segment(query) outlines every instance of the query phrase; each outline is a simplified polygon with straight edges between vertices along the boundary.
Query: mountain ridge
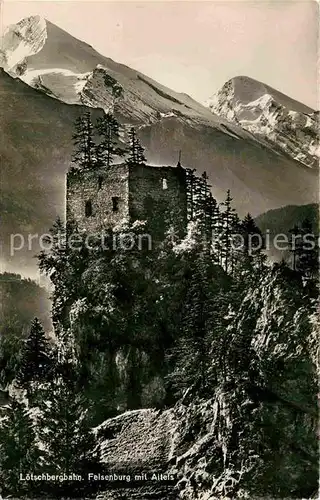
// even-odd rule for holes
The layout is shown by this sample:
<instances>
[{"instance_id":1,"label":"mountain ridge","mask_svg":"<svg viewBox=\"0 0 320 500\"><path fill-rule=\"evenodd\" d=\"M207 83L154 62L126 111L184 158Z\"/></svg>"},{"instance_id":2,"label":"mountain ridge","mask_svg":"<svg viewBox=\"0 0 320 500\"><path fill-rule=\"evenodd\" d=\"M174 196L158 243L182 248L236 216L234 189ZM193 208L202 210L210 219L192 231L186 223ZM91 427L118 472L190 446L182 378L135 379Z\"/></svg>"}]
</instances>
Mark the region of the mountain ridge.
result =
<instances>
[{"instance_id":1,"label":"mountain ridge","mask_svg":"<svg viewBox=\"0 0 320 500\"><path fill-rule=\"evenodd\" d=\"M227 84L230 82L242 84L244 83L251 87L251 98L247 102L252 102L252 86L262 86L267 91L275 95L278 99L280 103L284 105L288 105L288 102L295 105L295 110L301 112L306 113L310 113L315 111L314 109L298 100L276 89L270 85L260 81L252 77L244 75L237 75L228 80L225 84Z\"/></svg>"},{"instance_id":2,"label":"mountain ridge","mask_svg":"<svg viewBox=\"0 0 320 500\"><path fill-rule=\"evenodd\" d=\"M70 104L86 104L107 109L113 105L114 98L112 84L112 79L116 79L119 84L126 87L128 93L133 93L132 98L136 105L139 100L145 101L141 105L147 108L141 110L140 122L144 123L146 118L152 123L160 118L159 113L178 112L183 112L188 109L188 118L200 119L203 123L226 122L222 119L214 118L205 107L186 94L175 92L145 75L139 72L98 53L94 48L85 42L77 39L59 27L49 21L36 16L31 16L8 28L1 40L2 51L2 63L0 57L0 65L13 77L18 77L30 86L41 88L40 78L43 85L52 92L52 96ZM9 46L15 36L20 42L22 36L24 45L29 45L29 51L16 49L20 54L20 60L17 64L17 57L13 58L16 64L6 65L6 54L11 51ZM98 86L99 93L104 93L100 98L96 95L91 103L90 92L92 86ZM36 51L33 49L35 42L30 34L35 31L35 36L43 34L43 29L47 33L38 40ZM109 82L105 85L100 85L99 75L104 69ZM125 100L126 106L131 96L118 96L117 107L121 108L121 97ZM148 86L153 92L157 89L158 100L148 93ZM131 109L125 114L125 118L136 118ZM72 92L71 87L77 86L76 91ZM169 105L162 100L170 99ZM54 75L59 75L60 84ZM139 94L140 90L143 94L143 100ZM25 32L29 33L29 38L25 36ZM64 87L63 93L60 86ZM132 81L135 85L132 89ZM105 84L105 80L100 83Z\"/></svg>"},{"instance_id":3,"label":"mountain ridge","mask_svg":"<svg viewBox=\"0 0 320 500\"><path fill-rule=\"evenodd\" d=\"M238 76L229 80L207 101L207 105L211 111L263 139L287 154L297 161L313 169L319 165L320 152L319 141L319 112L271 87L250 77Z\"/></svg>"},{"instance_id":4,"label":"mountain ridge","mask_svg":"<svg viewBox=\"0 0 320 500\"><path fill-rule=\"evenodd\" d=\"M295 226L300 227L305 220L309 220L311 224L314 235L318 238L319 234L319 204L313 203L315 204L299 205L290 205L283 207L269 210L262 214L258 215L255 219L257 225L264 235L268 235L271 246L269 243L267 250L268 257L275 261L289 260L293 257L288 248L286 249L276 248L273 242L277 235L284 234L290 239L290 230L294 228Z\"/></svg>"}]
</instances>

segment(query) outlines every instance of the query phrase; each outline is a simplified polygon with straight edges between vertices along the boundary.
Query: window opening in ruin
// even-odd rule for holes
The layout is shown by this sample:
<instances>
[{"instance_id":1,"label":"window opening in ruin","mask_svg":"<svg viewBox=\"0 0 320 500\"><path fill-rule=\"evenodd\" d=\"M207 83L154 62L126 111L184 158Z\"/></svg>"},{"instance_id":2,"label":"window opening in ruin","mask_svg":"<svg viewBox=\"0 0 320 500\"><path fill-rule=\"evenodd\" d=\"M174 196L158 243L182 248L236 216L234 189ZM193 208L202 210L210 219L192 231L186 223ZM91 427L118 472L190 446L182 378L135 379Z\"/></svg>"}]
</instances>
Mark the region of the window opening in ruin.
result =
<instances>
[{"instance_id":1,"label":"window opening in ruin","mask_svg":"<svg viewBox=\"0 0 320 500\"><path fill-rule=\"evenodd\" d=\"M112 197L112 208L113 212L118 212L119 210L119 201L120 201L119 197Z\"/></svg>"},{"instance_id":2,"label":"window opening in ruin","mask_svg":"<svg viewBox=\"0 0 320 500\"><path fill-rule=\"evenodd\" d=\"M87 200L89 201L86 201L85 208L85 216L87 217L91 217L92 215L92 204L91 200Z\"/></svg>"}]
</instances>

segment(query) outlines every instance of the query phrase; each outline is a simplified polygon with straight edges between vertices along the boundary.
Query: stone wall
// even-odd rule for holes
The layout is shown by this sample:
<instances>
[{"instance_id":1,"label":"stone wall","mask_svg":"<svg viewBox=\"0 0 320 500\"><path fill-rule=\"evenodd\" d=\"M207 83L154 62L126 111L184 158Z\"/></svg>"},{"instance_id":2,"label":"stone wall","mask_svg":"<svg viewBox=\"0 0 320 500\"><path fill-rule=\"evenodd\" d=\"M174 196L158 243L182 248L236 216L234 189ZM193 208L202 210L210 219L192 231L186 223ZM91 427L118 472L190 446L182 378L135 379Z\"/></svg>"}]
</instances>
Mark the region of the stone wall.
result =
<instances>
[{"instance_id":1,"label":"stone wall","mask_svg":"<svg viewBox=\"0 0 320 500\"><path fill-rule=\"evenodd\" d=\"M171 226L182 236L186 231L186 181L185 170L181 168L163 167L154 167L143 165L128 166L125 163L94 171L82 172L74 170L67 173L67 220L75 220L80 231L85 230L90 233L98 232L105 228L112 228L124 221L147 220L153 236L157 241L162 239L166 228Z\"/></svg>"},{"instance_id":2,"label":"stone wall","mask_svg":"<svg viewBox=\"0 0 320 500\"><path fill-rule=\"evenodd\" d=\"M187 205L186 196L186 179L185 170L181 168L163 167L153 167L142 165L130 166L129 183L129 210L131 220L148 220L151 229L156 239L162 239L166 228L173 226L176 231L181 235L185 234L187 221L186 220Z\"/></svg>"},{"instance_id":3,"label":"stone wall","mask_svg":"<svg viewBox=\"0 0 320 500\"><path fill-rule=\"evenodd\" d=\"M80 231L85 230L90 233L100 232L103 228L113 227L119 224L120 222L129 220L128 191L128 181L129 169L126 164L112 166L101 170L85 172L71 171L67 174L67 202L66 206L67 214L67 220L75 220ZM91 202L92 211L91 215L86 214L86 203ZM113 198L117 199L116 204L117 206L115 211Z\"/></svg>"}]
</instances>

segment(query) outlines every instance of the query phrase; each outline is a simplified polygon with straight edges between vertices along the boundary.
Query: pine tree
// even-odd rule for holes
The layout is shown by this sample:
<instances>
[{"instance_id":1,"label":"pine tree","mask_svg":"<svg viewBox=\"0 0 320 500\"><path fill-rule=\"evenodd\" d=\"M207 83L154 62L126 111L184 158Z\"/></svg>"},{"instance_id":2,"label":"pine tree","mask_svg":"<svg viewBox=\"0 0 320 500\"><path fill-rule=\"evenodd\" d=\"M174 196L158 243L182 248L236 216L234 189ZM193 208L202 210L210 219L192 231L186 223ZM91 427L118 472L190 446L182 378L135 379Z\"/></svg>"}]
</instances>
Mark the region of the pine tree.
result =
<instances>
[{"instance_id":1,"label":"pine tree","mask_svg":"<svg viewBox=\"0 0 320 500\"><path fill-rule=\"evenodd\" d=\"M237 242L237 238L241 231L241 222L238 215L235 211L232 216L231 229L231 240L230 263L230 273L233 277L235 275L235 271L239 260L240 260L242 242Z\"/></svg>"},{"instance_id":2,"label":"pine tree","mask_svg":"<svg viewBox=\"0 0 320 500\"><path fill-rule=\"evenodd\" d=\"M130 163L135 164L137 160L136 149L136 143L137 139L136 134L134 127L132 127L128 133L129 141L129 157L127 160L128 164L130 161Z\"/></svg>"},{"instance_id":3,"label":"pine tree","mask_svg":"<svg viewBox=\"0 0 320 500\"><path fill-rule=\"evenodd\" d=\"M232 272L232 239L236 231L235 230L237 227L237 223L236 212L232 205L233 200L230 193L228 189L226 199L222 204L225 210L221 213L223 230L221 239L220 240L222 243L222 256L223 266L226 272Z\"/></svg>"},{"instance_id":4,"label":"pine tree","mask_svg":"<svg viewBox=\"0 0 320 500\"><path fill-rule=\"evenodd\" d=\"M0 335L0 386L5 387L13 381L16 376L20 366L21 360L21 355L23 340L20 336L14 334L14 332L10 333L6 335Z\"/></svg>"},{"instance_id":5,"label":"pine tree","mask_svg":"<svg viewBox=\"0 0 320 500\"><path fill-rule=\"evenodd\" d=\"M201 184L201 200L202 210L203 230L206 243L209 250L211 248L212 238L211 215L213 199L210 188L211 188L208 182L208 176L205 171L201 176L202 183Z\"/></svg>"},{"instance_id":6,"label":"pine tree","mask_svg":"<svg viewBox=\"0 0 320 500\"><path fill-rule=\"evenodd\" d=\"M87 170L95 167L96 163L96 153L95 155L96 147L93 138L93 124L92 124L90 112L85 112L82 116L78 117L75 123L75 133L73 134L73 138L75 149L72 157L73 163L75 163L78 168Z\"/></svg>"},{"instance_id":7,"label":"pine tree","mask_svg":"<svg viewBox=\"0 0 320 500\"><path fill-rule=\"evenodd\" d=\"M215 202L215 206L212 212L212 223L211 221L212 229L212 251L213 259L222 267L223 249L223 243L222 239L223 233L223 219L221 211L219 205Z\"/></svg>"},{"instance_id":8,"label":"pine tree","mask_svg":"<svg viewBox=\"0 0 320 500\"><path fill-rule=\"evenodd\" d=\"M127 164L132 165L146 164L146 159L144 153L144 149L139 139L136 134L134 127L131 127L130 131L128 132L129 142L129 156L126 161Z\"/></svg>"},{"instance_id":9,"label":"pine tree","mask_svg":"<svg viewBox=\"0 0 320 500\"><path fill-rule=\"evenodd\" d=\"M173 387L177 396L181 397L187 389L192 388L198 394L204 394L207 389L207 369L211 362L208 349L208 334L211 328L211 321L213 309L212 278L210 270L211 268L211 260L207 253L197 254L198 249L192 258L193 261L190 266L191 275L188 284L188 289L184 301L182 319L180 326L181 329L176 343L171 352L171 359L173 360L174 368L172 372L167 378Z\"/></svg>"},{"instance_id":10,"label":"pine tree","mask_svg":"<svg viewBox=\"0 0 320 500\"><path fill-rule=\"evenodd\" d=\"M265 248L264 239L261 230L259 229L250 213L248 213L238 226L239 230L239 234L242 238L241 244L241 248L239 248L238 257L242 268L250 269L254 266L260 269L266 259L263 253L263 249Z\"/></svg>"},{"instance_id":11,"label":"pine tree","mask_svg":"<svg viewBox=\"0 0 320 500\"><path fill-rule=\"evenodd\" d=\"M70 331L64 331L58 343L58 360L53 380L39 390L41 397L39 398L40 416L38 422L38 431L46 450L44 458L48 472L64 473L69 474L76 471L84 471L89 462L92 466L96 462L93 458L94 439L89 422L89 404L83 394L79 392L78 383L77 361L74 349L74 340Z\"/></svg>"},{"instance_id":12,"label":"pine tree","mask_svg":"<svg viewBox=\"0 0 320 500\"><path fill-rule=\"evenodd\" d=\"M297 271L296 267L297 263L297 255L299 252L299 248L301 244L301 232L298 225L296 223L293 228L289 230L290 236L290 251L292 255L292 269Z\"/></svg>"},{"instance_id":13,"label":"pine tree","mask_svg":"<svg viewBox=\"0 0 320 500\"><path fill-rule=\"evenodd\" d=\"M88 418L88 403L82 395L76 391L75 384L71 381L67 381L62 377L58 377L42 391L42 400L40 404L41 415L38 423L41 439L45 447L45 457L46 469L50 472L71 474L77 471L84 471L89 462L93 461L94 438L89 425Z\"/></svg>"},{"instance_id":14,"label":"pine tree","mask_svg":"<svg viewBox=\"0 0 320 500\"><path fill-rule=\"evenodd\" d=\"M145 150L143 146L138 141L137 150L137 164L144 164L146 163Z\"/></svg>"},{"instance_id":15,"label":"pine tree","mask_svg":"<svg viewBox=\"0 0 320 500\"><path fill-rule=\"evenodd\" d=\"M211 226L212 219L211 215L214 201L210 189L206 172L205 172L199 177L195 177L193 181L193 198L192 202L193 206L193 218L197 222L201 235L202 241L205 245L206 251L210 251L212 242L212 224Z\"/></svg>"},{"instance_id":16,"label":"pine tree","mask_svg":"<svg viewBox=\"0 0 320 500\"><path fill-rule=\"evenodd\" d=\"M36 444L36 438L34 430L34 424L29 415L28 411L23 403L13 399L9 406L1 408L0 445L0 480L1 484L5 489L4 493L13 494L20 494L33 485L20 481L20 474L25 474L39 472L39 461L41 454Z\"/></svg>"},{"instance_id":17,"label":"pine tree","mask_svg":"<svg viewBox=\"0 0 320 500\"><path fill-rule=\"evenodd\" d=\"M97 163L99 167L105 165L108 167L112 165L116 157L120 157L124 156L125 152L124 148L120 146L120 140L119 123L111 113L107 113L102 117L98 118L96 126L96 130L101 138L100 144L96 147Z\"/></svg>"},{"instance_id":18,"label":"pine tree","mask_svg":"<svg viewBox=\"0 0 320 500\"><path fill-rule=\"evenodd\" d=\"M22 387L27 388L29 394L32 393L32 382L39 383L44 382L49 375L53 367L53 360L51 356L51 348L49 342L45 337L45 333L39 320L35 318L32 323L29 336L26 341L23 349L19 371L17 377L18 384Z\"/></svg>"},{"instance_id":19,"label":"pine tree","mask_svg":"<svg viewBox=\"0 0 320 500\"><path fill-rule=\"evenodd\" d=\"M319 264L319 251L318 242L313 230L311 221L308 219L306 219L302 222L300 230L301 234L301 239L296 251L297 255L296 270L300 272L304 277L304 278L308 280L313 278L317 278L318 274Z\"/></svg>"},{"instance_id":20,"label":"pine tree","mask_svg":"<svg viewBox=\"0 0 320 500\"><path fill-rule=\"evenodd\" d=\"M217 202L210 191L207 203L207 229L208 235L210 242L211 252L213 252L215 235L216 221L218 213L217 214L218 207Z\"/></svg>"},{"instance_id":21,"label":"pine tree","mask_svg":"<svg viewBox=\"0 0 320 500\"><path fill-rule=\"evenodd\" d=\"M194 201L195 195L194 191L195 181L196 176L195 175L196 170L194 169L186 169L186 186L187 208L187 217L188 221L192 221L194 218Z\"/></svg>"}]
</instances>

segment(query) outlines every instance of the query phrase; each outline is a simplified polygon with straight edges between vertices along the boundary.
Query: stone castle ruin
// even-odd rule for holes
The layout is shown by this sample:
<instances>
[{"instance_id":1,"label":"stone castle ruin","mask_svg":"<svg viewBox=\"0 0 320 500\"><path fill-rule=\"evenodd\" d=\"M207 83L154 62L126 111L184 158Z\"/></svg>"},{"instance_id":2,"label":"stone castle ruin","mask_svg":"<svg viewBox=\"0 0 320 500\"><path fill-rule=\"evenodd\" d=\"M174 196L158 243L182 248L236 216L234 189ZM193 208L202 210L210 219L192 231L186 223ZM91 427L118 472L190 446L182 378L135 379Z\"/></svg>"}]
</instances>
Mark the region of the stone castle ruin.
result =
<instances>
[{"instance_id":1,"label":"stone castle ruin","mask_svg":"<svg viewBox=\"0 0 320 500\"><path fill-rule=\"evenodd\" d=\"M89 233L98 233L104 230L113 228L122 223L130 224L139 220L149 222L155 240L161 240L169 224L177 234L182 235L186 233L187 219L187 207L186 170L179 165L175 167L164 166L157 167L141 164L130 165L123 163L88 171L72 170L67 173L67 190L66 207L67 221L74 221L80 231L85 231Z\"/></svg>"}]
</instances>

